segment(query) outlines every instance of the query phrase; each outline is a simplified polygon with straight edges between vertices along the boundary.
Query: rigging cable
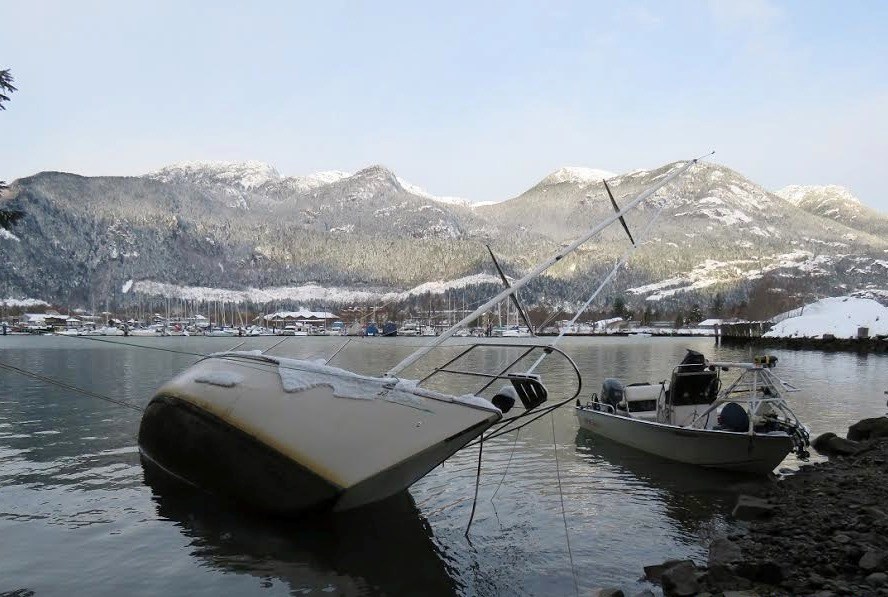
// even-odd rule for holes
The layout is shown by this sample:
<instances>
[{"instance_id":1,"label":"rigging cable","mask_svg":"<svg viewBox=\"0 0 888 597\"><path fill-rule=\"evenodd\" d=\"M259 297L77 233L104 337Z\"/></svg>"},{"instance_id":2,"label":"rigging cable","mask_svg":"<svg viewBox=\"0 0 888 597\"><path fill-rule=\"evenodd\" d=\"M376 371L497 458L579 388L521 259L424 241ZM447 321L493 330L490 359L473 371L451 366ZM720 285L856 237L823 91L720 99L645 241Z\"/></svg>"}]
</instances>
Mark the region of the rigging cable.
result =
<instances>
[{"instance_id":1,"label":"rigging cable","mask_svg":"<svg viewBox=\"0 0 888 597\"><path fill-rule=\"evenodd\" d=\"M517 427L512 428L508 428L504 425L490 434L484 439L488 440L495 439L503 435L519 430L573 400L574 396L551 405L539 411L528 411L523 415L509 419L510 420L506 421L510 423L526 415L533 413L534 416ZM476 440L466 445L463 449L473 446L481 440Z\"/></svg>"}]
</instances>

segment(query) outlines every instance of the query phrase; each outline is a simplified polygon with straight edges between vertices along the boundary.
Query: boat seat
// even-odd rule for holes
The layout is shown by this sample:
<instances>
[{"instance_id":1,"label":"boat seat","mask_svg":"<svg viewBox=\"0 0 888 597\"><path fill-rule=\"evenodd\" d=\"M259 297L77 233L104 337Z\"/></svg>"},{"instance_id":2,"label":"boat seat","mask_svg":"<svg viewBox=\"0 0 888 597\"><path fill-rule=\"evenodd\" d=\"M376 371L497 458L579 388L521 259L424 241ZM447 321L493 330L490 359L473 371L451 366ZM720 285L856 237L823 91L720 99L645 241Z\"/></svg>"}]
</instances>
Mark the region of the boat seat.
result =
<instances>
[{"instance_id":1,"label":"boat seat","mask_svg":"<svg viewBox=\"0 0 888 597\"><path fill-rule=\"evenodd\" d=\"M705 404L709 404L716 398L719 387L718 375L713 371L704 370L691 372L674 372L670 386L670 401L675 406L681 406Z\"/></svg>"},{"instance_id":2,"label":"boat seat","mask_svg":"<svg viewBox=\"0 0 888 597\"><path fill-rule=\"evenodd\" d=\"M544 385L542 384L538 375L534 375L514 373L509 373L507 376L526 410L530 410L538 406L547 400L548 393Z\"/></svg>"}]
</instances>

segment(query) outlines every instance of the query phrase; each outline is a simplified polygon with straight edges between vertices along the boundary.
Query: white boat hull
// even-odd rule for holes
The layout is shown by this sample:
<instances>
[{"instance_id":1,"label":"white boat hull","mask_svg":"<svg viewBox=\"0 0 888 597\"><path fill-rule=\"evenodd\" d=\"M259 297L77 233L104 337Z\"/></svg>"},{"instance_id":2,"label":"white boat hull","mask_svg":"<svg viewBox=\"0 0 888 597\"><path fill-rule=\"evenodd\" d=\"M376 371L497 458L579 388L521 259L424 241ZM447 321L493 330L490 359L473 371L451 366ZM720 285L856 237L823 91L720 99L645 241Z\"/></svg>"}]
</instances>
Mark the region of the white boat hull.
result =
<instances>
[{"instance_id":1,"label":"white boat hull","mask_svg":"<svg viewBox=\"0 0 888 597\"><path fill-rule=\"evenodd\" d=\"M151 329L135 329L128 332L130 336L147 337L156 337L160 335L159 331Z\"/></svg>"},{"instance_id":2,"label":"white boat hull","mask_svg":"<svg viewBox=\"0 0 888 597\"><path fill-rule=\"evenodd\" d=\"M233 356L203 360L161 387L147 408L140 427L139 446L145 459L174 475L214 493L227 495L267 511L290 515L311 508L347 509L380 500L402 491L503 417L490 403L467 404L442 395L428 397L429 393L411 386L394 386L395 379L361 377L314 363L281 359L279 363ZM286 377L292 369L299 376L302 369L309 371L306 384L297 379L295 389Z\"/></svg>"},{"instance_id":3,"label":"white boat hull","mask_svg":"<svg viewBox=\"0 0 888 597\"><path fill-rule=\"evenodd\" d=\"M583 407L575 409L581 427L598 436L667 459L699 466L759 474L766 474L774 470L793 448L792 438L784 433L762 434L751 434L709 429L693 429L616 415Z\"/></svg>"}]
</instances>

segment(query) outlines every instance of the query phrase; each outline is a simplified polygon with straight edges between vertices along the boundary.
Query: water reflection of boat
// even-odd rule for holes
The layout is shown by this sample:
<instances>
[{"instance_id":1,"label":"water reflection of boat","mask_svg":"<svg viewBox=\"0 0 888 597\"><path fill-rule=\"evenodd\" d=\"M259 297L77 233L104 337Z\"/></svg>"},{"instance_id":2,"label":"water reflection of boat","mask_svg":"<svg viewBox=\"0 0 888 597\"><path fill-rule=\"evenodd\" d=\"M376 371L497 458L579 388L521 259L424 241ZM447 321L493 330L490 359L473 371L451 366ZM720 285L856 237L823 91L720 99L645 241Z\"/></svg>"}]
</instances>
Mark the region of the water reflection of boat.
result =
<instances>
[{"instance_id":1,"label":"water reflection of boat","mask_svg":"<svg viewBox=\"0 0 888 597\"><path fill-rule=\"evenodd\" d=\"M356 511L288 520L267 517L232 508L224 502L182 488L163 475L152 474L153 468L144 467L146 483L151 487L159 516L174 522L189 541L192 555L208 566L229 573L251 575L263 582L284 582L292 593L349 595L364 594L409 595L453 595L458 590L447 572L447 565L434 545L430 527L418 511L409 492L402 492L391 498Z\"/></svg>"},{"instance_id":2,"label":"water reflection of boat","mask_svg":"<svg viewBox=\"0 0 888 597\"><path fill-rule=\"evenodd\" d=\"M769 483L765 478L739 477L732 473L715 469L704 469L691 465L654 457L647 453L612 442L580 427L575 439L579 454L592 465L609 467L614 475L621 477L626 484L637 486L639 484L659 493L658 501L663 503L667 516L686 532L696 534L709 525L715 517L727 515L731 510L739 494L752 491Z\"/></svg>"}]
</instances>

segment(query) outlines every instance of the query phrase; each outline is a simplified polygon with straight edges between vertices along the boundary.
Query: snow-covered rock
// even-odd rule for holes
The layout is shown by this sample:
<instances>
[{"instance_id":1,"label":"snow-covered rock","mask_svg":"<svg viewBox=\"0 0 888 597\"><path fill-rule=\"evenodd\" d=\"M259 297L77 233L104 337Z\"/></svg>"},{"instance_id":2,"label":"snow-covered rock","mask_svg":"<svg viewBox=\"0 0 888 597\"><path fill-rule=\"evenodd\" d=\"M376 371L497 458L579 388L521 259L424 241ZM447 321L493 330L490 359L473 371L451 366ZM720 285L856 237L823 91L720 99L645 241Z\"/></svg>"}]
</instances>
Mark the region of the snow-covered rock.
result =
<instances>
[{"instance_id":1,"label":"snow-covered rock","mask_svg":"<svg viewBox=\"0 0 888 597\"><path fill-rule=\"evenodd\" d=\"M868 327L870 336L888 334L888 308L873 300L846 296L822 299L798 310L799 315L782 319L768 332L763 336L774 338L789 338L793 337L822 338L824 334L830 334L837 338L856 338L859 327ZM778 315L775 319L782 318Z\"/></svg>"}]
</instances>

